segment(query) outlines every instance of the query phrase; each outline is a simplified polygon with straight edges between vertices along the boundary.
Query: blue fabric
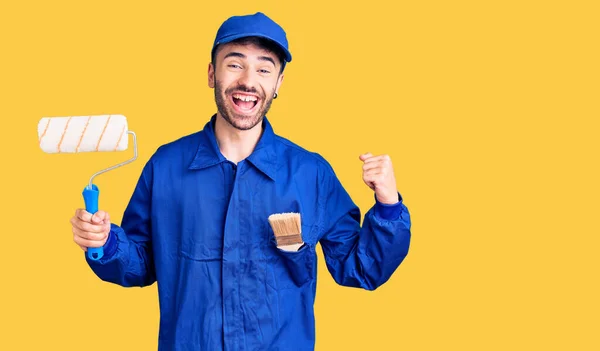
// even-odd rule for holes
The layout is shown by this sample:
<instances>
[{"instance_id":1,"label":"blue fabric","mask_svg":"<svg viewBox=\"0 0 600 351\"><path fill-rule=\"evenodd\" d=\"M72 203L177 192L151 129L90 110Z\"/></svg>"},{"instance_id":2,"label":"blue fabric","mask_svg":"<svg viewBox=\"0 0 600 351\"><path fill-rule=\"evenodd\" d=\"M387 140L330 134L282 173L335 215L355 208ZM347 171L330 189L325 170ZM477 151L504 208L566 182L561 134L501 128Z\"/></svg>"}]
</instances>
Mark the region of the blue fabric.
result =
<instances>
[{"instance_id":1,"label":"blue fabric","mask_svg":"<svg viewBox=\"0 0 600 351\"><path fill-rule=\"evenodd\" d=\"M291 62L292 58L289 48L286 32L282 27L262 12L257 12L253 14L238 16L233 16L224 21L218 30L213 45L212 54L218 45L224 44L240 38L252 36L262 37L271 40L281 48L285 54L285 62Z\"/></svg>"},{"instance_id":2,"label":"blue fabric","mask_svg":"<svg viewBox=\"0 0 600 351\"><path fill-rule=\"evenodd\" d=\"M225 159L218 149L213 131L214 115L204 129L158 148L145 165L123 217L121 227L113 223L103 258L97 261L85 260L101 280L128 287L145 286L158 282L160 314L159 350L313 350L315 339L314 305L317 279L317 242L321 247L328 270L335 281L343 286L374 290L387 281L408 253L411 234L409 213L402 201L384 207L393 213L375 213L376 203L365 215L361 229L361 214L326 161L316 153L312 153L275 134L266 117L263 123L264 131L253 153L236 165ZM305 244L297 253L277 249L274 235L267 219L270 214L295 211L301 214L302 234Z\"/></svg>"},{"instance_id":3,"label":"blue fabric","mask_svg":"<svg viewBox=\"0 0 600 351\"><path fill-rule=\"evenodd\" d=\"M398 194L398 202L395 204L387 204L379 202L375 196L376 203L374 207L375 214L378 218L386 220L395 220L399 218L402 213L403 209L402 205L403 201L401 196L402 195Z\"/></svg>"}]
</instances>

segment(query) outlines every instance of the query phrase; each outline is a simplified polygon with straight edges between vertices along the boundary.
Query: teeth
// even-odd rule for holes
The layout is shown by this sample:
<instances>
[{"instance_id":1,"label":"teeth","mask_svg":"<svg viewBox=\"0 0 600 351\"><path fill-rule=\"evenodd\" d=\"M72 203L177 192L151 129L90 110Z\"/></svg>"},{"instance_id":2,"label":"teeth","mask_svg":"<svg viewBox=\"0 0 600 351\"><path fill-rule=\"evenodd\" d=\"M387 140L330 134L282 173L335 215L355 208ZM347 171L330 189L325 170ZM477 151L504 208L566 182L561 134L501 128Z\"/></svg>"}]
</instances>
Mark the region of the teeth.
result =
<instances>
[{"instance_id":1,"label":"teeth","mask_svg":"<svg viewBox=\"0 0 600 351\"><path fill-rule=\"evenodd\" d=\"M257 101L257 98L253 96L239 95L241 94L236 94L232 96L235 98L244 101Z\"/></svg>"}]
</instances>

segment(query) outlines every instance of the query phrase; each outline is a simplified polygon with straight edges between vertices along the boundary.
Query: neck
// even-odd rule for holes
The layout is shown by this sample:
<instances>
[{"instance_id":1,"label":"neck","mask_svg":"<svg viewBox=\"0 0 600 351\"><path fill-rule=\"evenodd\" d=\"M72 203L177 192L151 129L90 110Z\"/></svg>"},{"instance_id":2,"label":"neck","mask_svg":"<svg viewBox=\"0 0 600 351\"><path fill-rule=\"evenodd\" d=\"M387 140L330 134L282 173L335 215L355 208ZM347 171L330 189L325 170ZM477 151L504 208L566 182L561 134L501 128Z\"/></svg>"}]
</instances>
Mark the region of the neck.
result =
<instances>
[{"instance_id":1,"label":"neck","mask_svg":"<svg viewBox=\"0 0 600 351\"><path fill-rule=\"evenodd\" d=\"M215 135L219 149L225 158L236 164L240 161L248 157L253 151L262 133L262 123L260 123L251 129L247 130L241 130L237 129L230 124L218 113L215 123Z\"/></svg>"}]
</instances>

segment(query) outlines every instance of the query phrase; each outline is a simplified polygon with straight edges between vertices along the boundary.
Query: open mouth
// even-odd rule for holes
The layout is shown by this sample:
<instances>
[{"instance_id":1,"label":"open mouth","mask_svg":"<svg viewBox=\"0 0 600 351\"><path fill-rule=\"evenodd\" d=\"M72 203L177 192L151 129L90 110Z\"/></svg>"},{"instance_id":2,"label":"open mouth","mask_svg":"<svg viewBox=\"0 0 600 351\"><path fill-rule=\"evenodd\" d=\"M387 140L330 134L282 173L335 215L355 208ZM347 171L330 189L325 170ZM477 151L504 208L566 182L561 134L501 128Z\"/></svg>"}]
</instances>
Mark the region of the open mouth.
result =
<instances>
[{"instance_id":1,"label":"open mouth","mask_svg":"<svg viewBox=\"0 0 600 351\"><path fill-rule=\"evenodd\" d=\"M238 93L234 93L232 96L232 100L234 105L239 112L244 113L251 113L258 104L259 98L254 95Z\"/></svg>"}]
</instances>

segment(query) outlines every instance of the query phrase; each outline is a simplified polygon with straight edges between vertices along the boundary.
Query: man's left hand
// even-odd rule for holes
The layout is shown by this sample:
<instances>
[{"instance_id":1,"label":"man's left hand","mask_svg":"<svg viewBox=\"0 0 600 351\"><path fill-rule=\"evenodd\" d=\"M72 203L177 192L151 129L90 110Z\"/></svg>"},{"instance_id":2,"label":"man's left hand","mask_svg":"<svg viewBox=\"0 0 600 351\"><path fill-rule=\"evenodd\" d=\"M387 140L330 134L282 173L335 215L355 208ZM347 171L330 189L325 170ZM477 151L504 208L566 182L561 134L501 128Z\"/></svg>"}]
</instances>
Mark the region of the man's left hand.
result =
<instances>
[{"instance_id":1,"label":"man's left hand","mask_svg":"<svg viewBox=\"0 0 600 351\"><path fill-rule=\"evenodd\" d=\"M385 204L394 204L399 201L398 196L395 177L392 164L391 159L388 155L381 155L375 156L370 153L367 153L359 156L360 160L363 161L363 181L374 191L378 201Z\"/></svg>"}]
</instances>

